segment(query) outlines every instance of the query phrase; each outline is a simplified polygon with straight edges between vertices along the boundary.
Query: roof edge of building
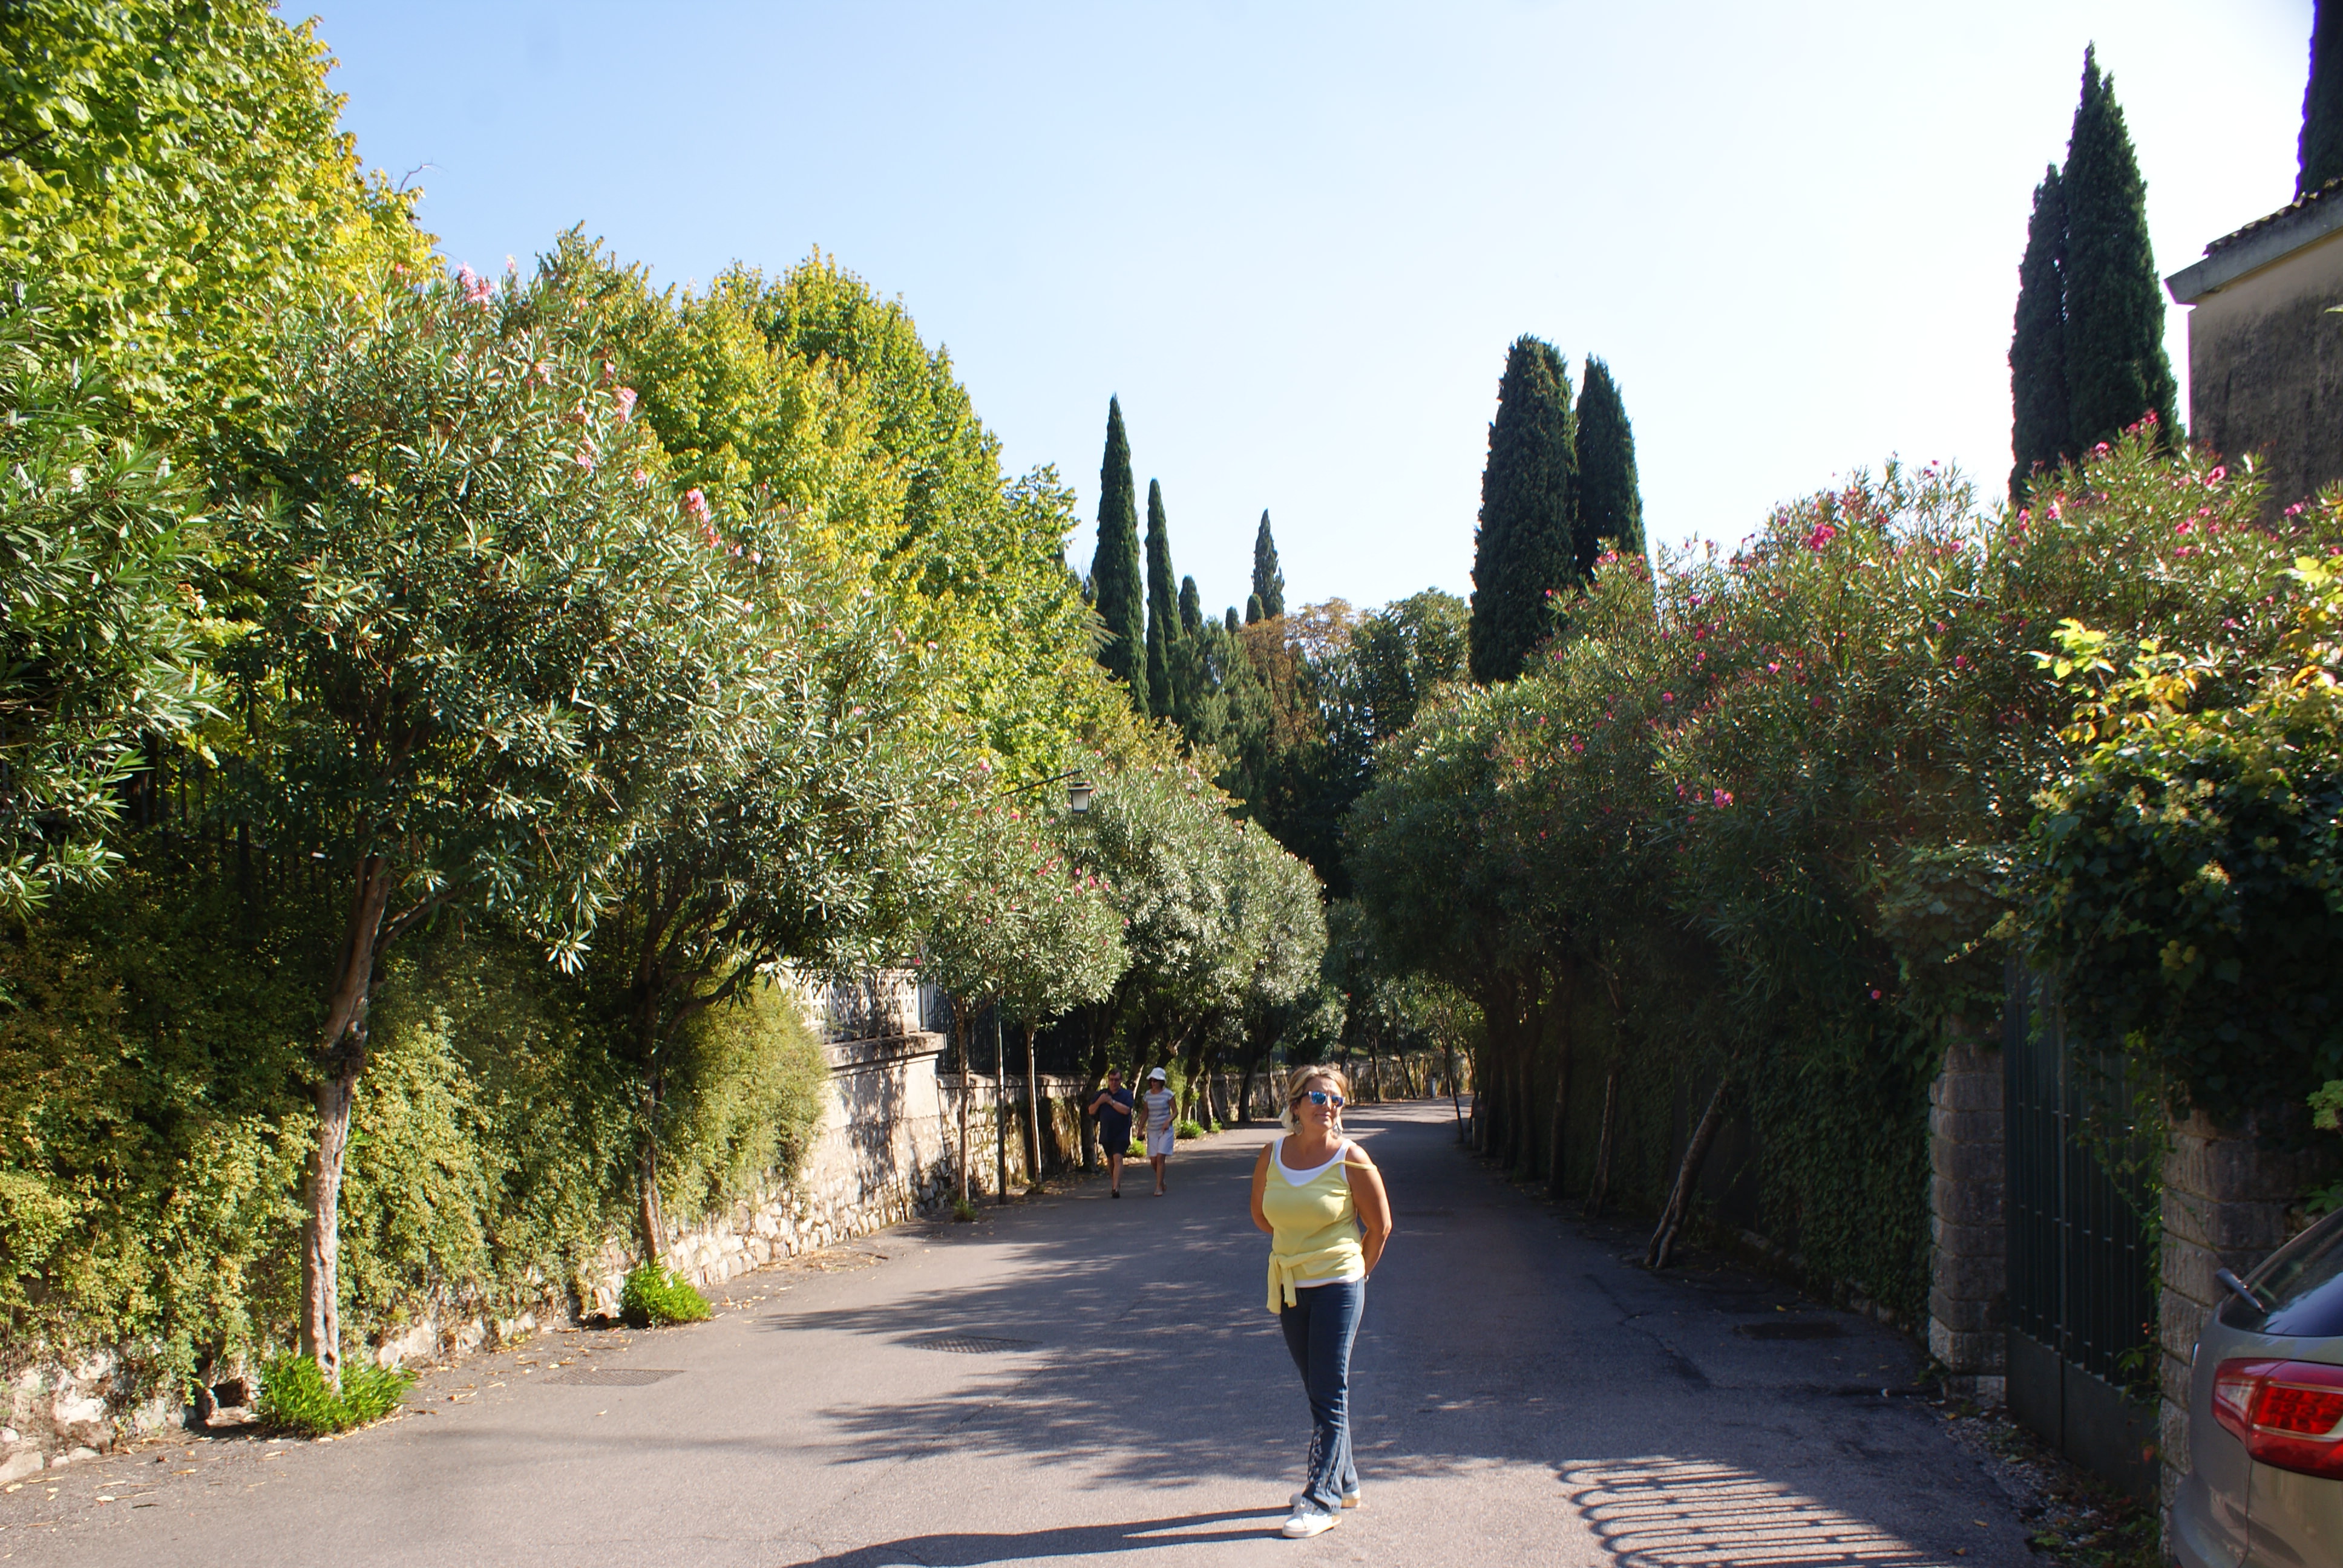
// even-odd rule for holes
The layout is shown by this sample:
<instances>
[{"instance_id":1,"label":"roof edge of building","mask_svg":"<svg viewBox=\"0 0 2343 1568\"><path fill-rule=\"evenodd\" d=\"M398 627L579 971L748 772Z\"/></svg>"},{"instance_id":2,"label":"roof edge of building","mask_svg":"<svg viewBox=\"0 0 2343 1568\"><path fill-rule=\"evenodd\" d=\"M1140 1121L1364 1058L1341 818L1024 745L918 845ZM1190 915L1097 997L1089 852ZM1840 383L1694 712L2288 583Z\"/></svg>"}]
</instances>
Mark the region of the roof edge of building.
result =
<instances>
[{"instance_id":1,"label":"roof edge of building","mask_svg":"<svg viewBox=\"0 0 2343 1568\"><path fill-rule=\"evenodd\" d=\"M2318 191L2207 246L2205 258L2169 276L2165 282L2172 297L2177 304L2189 305L2343 228L2343 182L2331 182Z\"/></svg>"}]
</instances>

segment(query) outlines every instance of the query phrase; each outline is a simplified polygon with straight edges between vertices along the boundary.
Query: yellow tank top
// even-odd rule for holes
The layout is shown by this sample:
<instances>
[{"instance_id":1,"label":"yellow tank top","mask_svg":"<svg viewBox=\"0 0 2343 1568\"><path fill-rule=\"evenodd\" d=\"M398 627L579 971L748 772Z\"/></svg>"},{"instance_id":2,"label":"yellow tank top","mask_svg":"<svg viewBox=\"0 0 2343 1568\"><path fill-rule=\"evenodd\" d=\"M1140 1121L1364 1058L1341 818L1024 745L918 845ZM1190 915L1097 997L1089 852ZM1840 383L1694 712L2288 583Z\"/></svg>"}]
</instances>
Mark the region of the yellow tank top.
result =
<instances>
[{"instance_id":1,"label":"yellow tank top","mask_svg":"<svg viewBox=\"0 0 2343 1568\"><path fill-rule=\"evenodd\" d=\"M1267 1305L1272 1314L1298 1302L1297 1283L1363 1277L1363 1259L1358 1216L1346 1176L1347 1141L1334 1159L1305 1182L1297 1185L1282 1172L1282 1138L1272 1147L1263 1191L1262 1209L1273 1230L1269 1263Z\"/></svg>"}]
</instances>

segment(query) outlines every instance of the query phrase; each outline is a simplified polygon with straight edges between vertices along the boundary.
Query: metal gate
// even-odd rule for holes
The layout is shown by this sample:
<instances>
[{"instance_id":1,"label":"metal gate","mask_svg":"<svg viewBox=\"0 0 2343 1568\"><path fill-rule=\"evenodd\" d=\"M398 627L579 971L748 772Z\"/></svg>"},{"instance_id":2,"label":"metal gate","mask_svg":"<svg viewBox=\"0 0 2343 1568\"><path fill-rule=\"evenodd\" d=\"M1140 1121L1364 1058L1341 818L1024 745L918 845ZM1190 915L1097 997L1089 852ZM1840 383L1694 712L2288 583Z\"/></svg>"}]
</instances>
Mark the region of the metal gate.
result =
<instances>
[{"instance_id":1,"label":"metal gate","mask_svg":"<svg viewBox=\"0 0 2343 1568\"><path fill-rule=\"evenodd\" d=\"M2009 970L2005 1013L2008 1397L2012 1413L2083 1466L2145 1496L2156 1486L2154 1406L2132 1391L2152 1374L2156 1310L2155 1251L2147 1218L2154 1209L2146 1172L2153 1147L2137 1133L2120 1055L2077 1049L2068 1040L2056 988L2015 961Z\"/></svg>"}]
</instances>

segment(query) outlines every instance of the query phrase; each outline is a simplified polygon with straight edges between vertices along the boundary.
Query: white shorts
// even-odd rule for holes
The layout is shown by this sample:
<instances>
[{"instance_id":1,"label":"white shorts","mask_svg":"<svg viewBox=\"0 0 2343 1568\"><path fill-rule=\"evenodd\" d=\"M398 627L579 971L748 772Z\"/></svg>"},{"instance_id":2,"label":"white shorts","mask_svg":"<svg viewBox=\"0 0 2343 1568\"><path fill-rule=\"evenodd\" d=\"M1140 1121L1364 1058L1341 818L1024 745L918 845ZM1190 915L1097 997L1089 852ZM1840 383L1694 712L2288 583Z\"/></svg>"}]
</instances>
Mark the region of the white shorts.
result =
<instances>
[{"instance_id":1,"label":"white shorts","mask_svg":"<svg viewBox=\"0 0 2343 1568\"><path fill-rule=\"evenodd\" d=\"M1166 1127L1160 1130L1150 1130L1145 1141L1147 1157L1168 1156L1172 1153L1176 1139L1176 1127Z\"/></svg>"}]
</instances>

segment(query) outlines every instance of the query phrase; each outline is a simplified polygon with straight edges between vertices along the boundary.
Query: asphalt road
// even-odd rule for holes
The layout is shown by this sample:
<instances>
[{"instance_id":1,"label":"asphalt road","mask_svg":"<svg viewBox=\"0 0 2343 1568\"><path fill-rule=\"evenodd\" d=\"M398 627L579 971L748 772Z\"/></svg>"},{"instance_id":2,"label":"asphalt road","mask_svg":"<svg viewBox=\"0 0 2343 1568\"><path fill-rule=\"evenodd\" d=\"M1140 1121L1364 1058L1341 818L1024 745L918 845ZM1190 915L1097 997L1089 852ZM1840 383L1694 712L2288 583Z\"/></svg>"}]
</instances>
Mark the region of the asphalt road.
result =
<instances>
[{"instance_id":1,"label":"asphalt road","mask_svg":"<svg viewBox=\"0 0 2343 1568\"><path fill-rule=\"evenodd\" d=\"M909 1225L819 1260L736 1281L714 1322L650 1333L568 1332L431 1374L401 1417L330 1443L172 1440L46 1473L0 1500L0 1562L176 1565L817 1565L830 1568L1083 1562L1182 1565L1357 1561L1438 1568L1453 1564L1819 1565L2031 1563L2011 1503L1924 1401L1879 1392L1910 1383L1921 1358L1907 1340L1732 1267L1645 1274L1632 1231L1584 1225L1509 1188L1456 1148L1444 1103L1354 1112L1352 1125L1388 1175L1398 1232L1371 1286L1353 1382L1364 1506L1314 1542L1275 1537L1307 1449L1307 1405L1263 1299L1265 1240L1248 1222L1245 1183L1262 1133L1230 1132L1175 1155L1169 1197L1150 1197L1142 1166L1114 1202L1098 1180L966 1225Z\"/></svg>"}]
</instances>

